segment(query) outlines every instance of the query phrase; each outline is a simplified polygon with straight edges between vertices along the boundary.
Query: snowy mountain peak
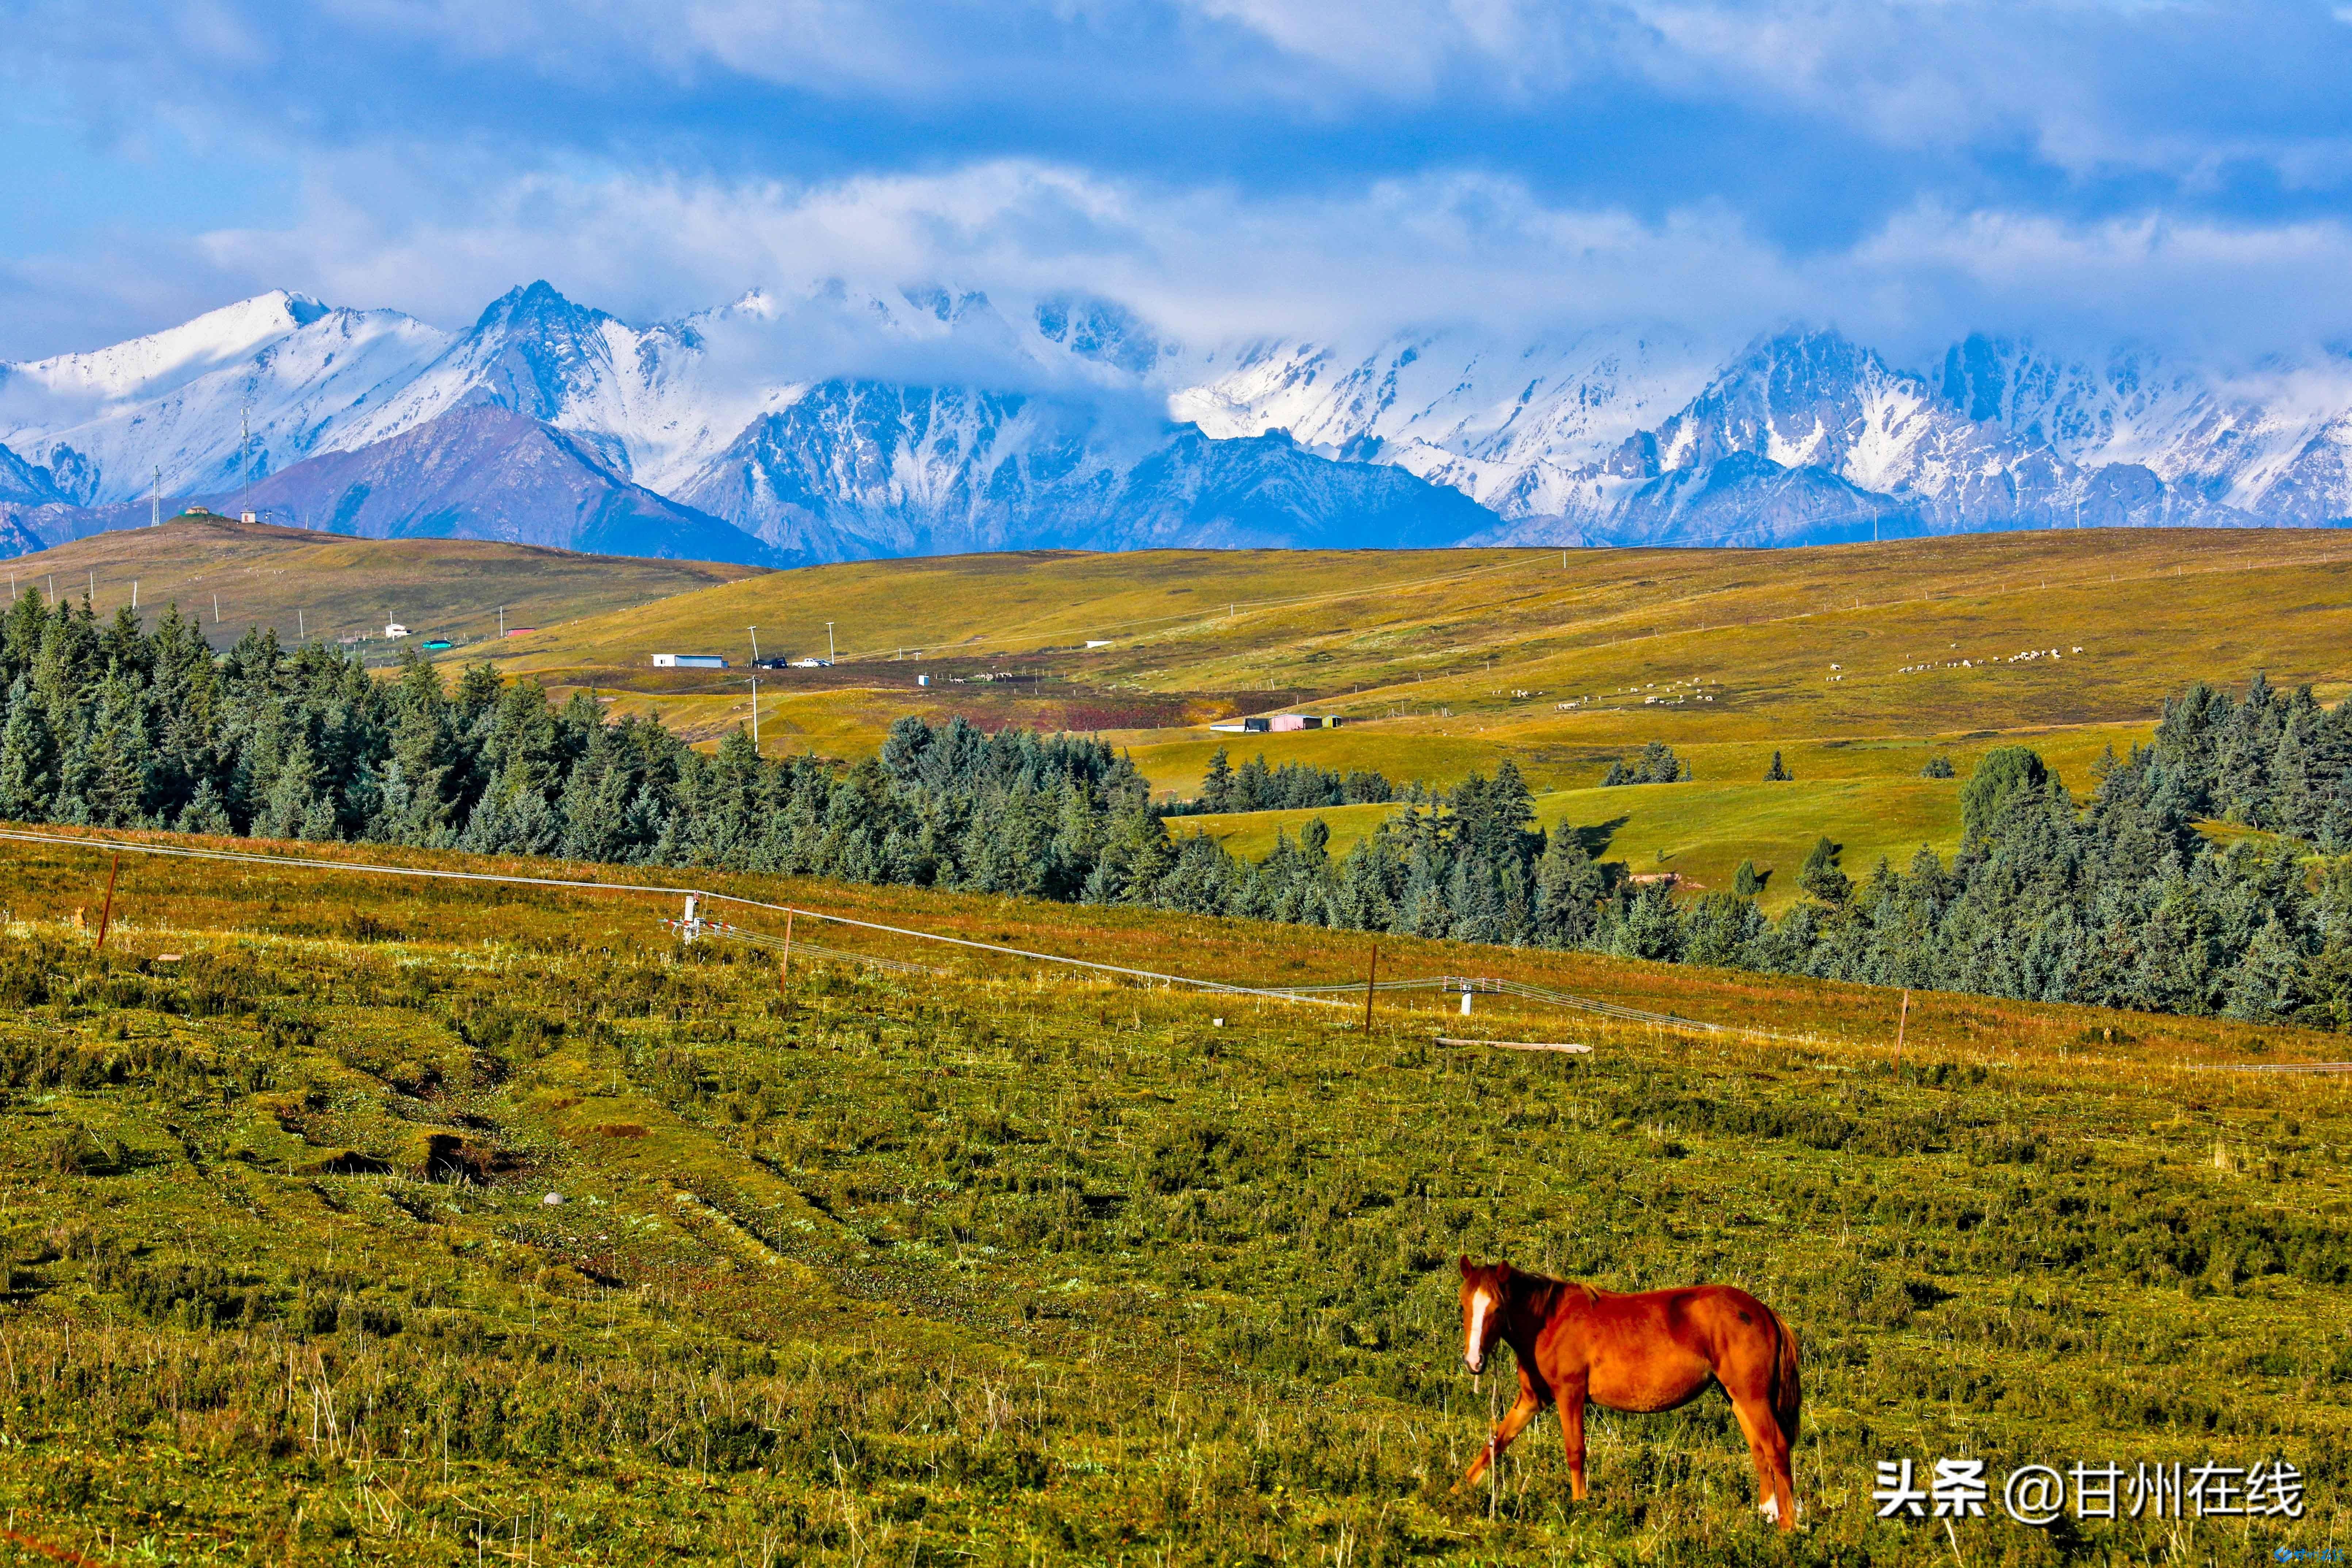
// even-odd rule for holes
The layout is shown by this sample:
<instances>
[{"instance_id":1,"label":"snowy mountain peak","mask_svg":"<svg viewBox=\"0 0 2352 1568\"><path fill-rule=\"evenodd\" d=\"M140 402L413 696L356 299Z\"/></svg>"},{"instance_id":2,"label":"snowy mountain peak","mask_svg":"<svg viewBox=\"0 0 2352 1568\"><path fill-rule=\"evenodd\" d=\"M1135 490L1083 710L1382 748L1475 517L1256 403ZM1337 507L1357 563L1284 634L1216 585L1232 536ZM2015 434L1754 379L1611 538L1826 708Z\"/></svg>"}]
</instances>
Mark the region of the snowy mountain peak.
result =
<instances>
[{"instance_id":1,"label":"snowy mountain peak","mask_svg":"<svg viewBox=\"0 0 2352 1568\"><path fill-rule=\"evenodd\" d=\"M471 331L477 337L500 331L511 332L575 334L614 319L599 310L576 304L543 279L514 287L486 307Z\"/></svg>"},{"instance_id":2,"label":"snowy mountain peak","mask_svg":"<svg viewBox=\"0 0 2352 1568\"><path fill-rule=\"evenodd\" d=\"M1064 292L1046 297L1034 306L1034 320L1040 337L1081 359L1097 363L1138 377L1149 376L1164 357L1175 353L1135 313L1114 302L1085 295Z\"/></svg>"},{"instance_id":3,"label":"snowy mountain peak","mask_svg":"<svg viewBox=\"0 0 2352 1568\"><path fill-rule=\"evenodd\" d=\"M2025 338L1972 334L1917 374L1833 328L1790 325L1733 348L1644 323L1513 338L1464 327L1422 326L1353 343L1285 338L1180 345L1129 307L1079 289L1007 296L937 279L881 288L821 278L643 327L572 300L543 279L511 288L455 335L387 310L356 311L276 290L125 344L0 370L0 505L99 509L146 494L161 468L167 491L214 498L302 464L301 493L384 483L434 495L433 525L518 527L526 470L592 510L639 487L808 559L924 549L1344 538L1349 496L1389 520L1362 536L1512 542L1777 542L2066 523L2326 523L2352 520L2352 360L2335 353L2224 372L2127 344L2074 359ZM362 507L376 527L412 526L411 497L383 495ZM623 510L680 540L698 527L637 498ZM500 471L440 489L458 462ZM532 512L554 537L591 536Z\"/></svg>"},{"instance_id":4,"label":"snowy mountain peak","mask_svg":"<svg viewBox=\"0 0 2352 1568\"><path fill-rule=\"evenodd\" d=\"M29 383L54 395L100 400L152 395L254 353L259 348L328 315L329 308L307 296L277 289L209 311L180 325L101 349L69 353L8 367L10 381Z\"/></svg>"}]
</instances>

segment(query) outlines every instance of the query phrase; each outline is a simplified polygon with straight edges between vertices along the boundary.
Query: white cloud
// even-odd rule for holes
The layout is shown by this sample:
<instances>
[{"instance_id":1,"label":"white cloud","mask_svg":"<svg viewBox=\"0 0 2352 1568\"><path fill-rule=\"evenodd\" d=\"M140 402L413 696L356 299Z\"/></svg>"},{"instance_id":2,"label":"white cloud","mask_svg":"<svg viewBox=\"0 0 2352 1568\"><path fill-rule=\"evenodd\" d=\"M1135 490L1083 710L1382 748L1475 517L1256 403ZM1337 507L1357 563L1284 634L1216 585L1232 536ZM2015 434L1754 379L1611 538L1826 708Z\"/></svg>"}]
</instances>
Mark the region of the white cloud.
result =
<instances>
[{"instance_id":1,"label":"white cloud","mask_svg":"<svg viewBox=\"0 0 2352 1568\"><path fill-rule=\"evenodd\" d=\"M366 178L346 166L320 177L304 221L285 229L214 232L198 245L214 275L254 289L280 283L353 304L389 304L456 325L511 284L544 275L572 296L638 320L681 314L763 286L788 289L836 276L876 286L935 279L1015 299L1076 287L1122 300L1175 337L1197 346L1259 333L1360 338L1407 323L1469 322L1515 331L1658 319L1725 342L1795 319L1835 323L1899 353L1923 353L1969 330L2087 332L2281 348L2352 331L2352 226L2333 218L2242 226L2148 215L2089 222L1920 203L1845 248L1795 255L1755 235L1732 209L1701 203L1651 221L1614 209L1547 205L1516 181L1468 173L1385 181L1346 194L1263 199L1220 188L1166 189L1031 162L1003 159L940 174L861 176L818 185L543 174L504 182L476 205L405 219L391 168ZM363 207L334 194L361 186L378 197Z\"/></svg>"}]
</instances>

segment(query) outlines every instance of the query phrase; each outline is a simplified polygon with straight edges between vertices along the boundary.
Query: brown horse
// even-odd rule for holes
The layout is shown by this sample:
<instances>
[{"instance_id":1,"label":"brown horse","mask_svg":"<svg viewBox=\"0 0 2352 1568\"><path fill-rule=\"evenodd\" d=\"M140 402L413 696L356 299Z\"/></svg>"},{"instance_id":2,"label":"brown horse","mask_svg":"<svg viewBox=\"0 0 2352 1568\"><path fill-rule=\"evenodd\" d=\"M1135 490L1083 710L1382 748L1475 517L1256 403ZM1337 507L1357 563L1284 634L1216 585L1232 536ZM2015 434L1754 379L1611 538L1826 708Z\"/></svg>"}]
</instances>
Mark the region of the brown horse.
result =
<instances>
[{"instance_id":1,"label":"brown horse","mask_svg":"<svg viewBox=\"0 0 2352 1568\"><path fill-rule=\"evenodd\" d=\"M1465 1365L1478 1374L1497 1337L1512 1345L1519 1378L1519 1395L1459 1485L1472 1486L1547 1403L1559 1407L1574 1500L1585 1500L1583 1412L1587 1400L1616 1411L1648 1413L1675 1409L1698 1396L1712 1381L1725 1388L1752 1452L1765 1517L1791 1531L1796 1514L1790 1455L1797 1435L1801 1397L1796 1336L1778 1315L1747 1292L1711 1285L1624 1295L1517 1271L1506 1262L1481 1267L1461 1258Z\"/></svg>"}]
</instances>

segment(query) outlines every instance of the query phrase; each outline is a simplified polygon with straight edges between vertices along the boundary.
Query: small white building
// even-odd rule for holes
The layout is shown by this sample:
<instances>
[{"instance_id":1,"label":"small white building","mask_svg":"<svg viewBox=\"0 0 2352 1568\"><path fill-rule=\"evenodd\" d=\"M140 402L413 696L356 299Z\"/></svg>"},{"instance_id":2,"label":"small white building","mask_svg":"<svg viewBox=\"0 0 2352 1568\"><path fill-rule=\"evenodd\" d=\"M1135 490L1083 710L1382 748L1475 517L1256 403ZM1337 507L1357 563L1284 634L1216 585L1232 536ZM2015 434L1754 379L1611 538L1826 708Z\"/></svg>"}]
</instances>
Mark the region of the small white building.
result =
<instances>
[{"instance_id":1,"label":"small white building","mask_svg":"<svg viewBox=\"0 0 2352 1568\"><path fill-rule=\"evenodd\" d=\"M383 634L388 639L401 639L410 635L409 628L397 622L387 622Z\"/></svg>"},{"instance_id":2,"label":"small white building","mask_svg":"<svg viewBox=\"0 0 2352 1568\"><path fill-rule=\"evenodd\" d=\"M655 653L652 657L653 667L659 668L729 668L728 661L723 656L705 654Z\"/></svg>"}]
</instances>

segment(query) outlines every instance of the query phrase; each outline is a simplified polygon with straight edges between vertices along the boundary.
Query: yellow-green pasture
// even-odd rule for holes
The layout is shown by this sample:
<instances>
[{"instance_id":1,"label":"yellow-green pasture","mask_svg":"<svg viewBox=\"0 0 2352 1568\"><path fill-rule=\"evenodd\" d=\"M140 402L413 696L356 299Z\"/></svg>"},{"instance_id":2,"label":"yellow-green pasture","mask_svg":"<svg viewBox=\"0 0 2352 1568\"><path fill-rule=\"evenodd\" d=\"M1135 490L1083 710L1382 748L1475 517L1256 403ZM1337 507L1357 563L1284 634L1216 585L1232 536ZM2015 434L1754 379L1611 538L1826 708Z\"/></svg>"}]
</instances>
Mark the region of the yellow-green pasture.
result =
<instances>
[{"instance_id":1,"label":"yellow-green pasture","mask_svg":"<svg viewBox=\"0 0 2352 1568\"><path fill-rule=\"evenodd\" d=\"M2275 679L2346 686L2343 649L2352 639L2352 533L2247 529L1981 535L1809 550L1369 552L1150 552L1119 555L1047 553L873 563L771 574L501 644L503 666L557 679L644 669L656 649L688 647L746 658L755 625L765 654L822 652L830 620L845 666L871 665L879 685L908 686L909 668L941 659L1004 659L1045 679L1040 703L1055 702L1054 683L1104 693L1267 692L1269 708L1296 692L1358 719L1538 718L1572 734L1597 711L1683 725L1696 739L1912 734L2140 720L2189 678L2268 668Z\"/></svg>"},{"instance_id":2,"label":"yellow-green pasture","mask_svg":"<svg viewBox=\"0 0 2352 1568\"><path fill-rule=\"evenodd\" d=\"M1675 784L1555 791L1536 797L1537 818L1548 830L1580 829L1597 858L1624 861L1636 877L1672 873L1685 890L1730 889L1738 862L1750 858L1768 878L1759 903L1775 912L1797 899L1796 870L1824 833L1843 847L1842 864L1853 876L1863 877L1882 855L1901 867L1922 845L1948 857L1959 840L1960 815L1955 781L1850 778L1791 784ZM1240 857L1255 859L1272 849L1278 833L1296 839L1307 821L1320 817L1331 831L1331 853L1341 854L1403 806L1380 805L1234 814L1173 819L1171 832L1210 834Z\"/></svg>"},{"instance_id":3,"label":"yellow-green pasture","mask_svg":"<svg viewBox=\"0 0 2352 1568\"><path fill-rule=\"evenodd\" d=\"M1960 839L1959 786L1983 751L1999 742L2033 745L2080 795L2093 788L2092 764L2108 745L2120 753L2148 736L2145 727L2093 727L1972 739L1948 744L1907 740L1814 742L1780 749L1793 782L1761 782L1772 748L1743 745L1694 746L1683 753L1697 776L1685 784L1548 789L1535 797L1536 818L1546 830L1580 829L1595 858L1624 861L1634 876L1673 873L1684 889L1730 889L1738 862L1750 858L1767 877L1760 904L1774 912L1796 900L1796 871L1822 835L1841 846L1843 868L1858 879L1883 856L1900 868L1923 846L1948 858ZM1171 819L1171 832L1209 834L1243 858L1260 858L1283 834L1296 839L1307 821L1320 817L1330 831L1330 853L1341 855L1403 805L1361 805L1312 809L1223 814ZM1954 759L1955 779L1920 777L1926 758L1939 754Z\"/></svg>"},{"instance_id":4,"label":"yellow-green pasture","mask_svg":"<svg viewBox=\"0 0 2352 1568\"><path fill-rule=\"evenodd\" d=\"M363 650L380 658L401 647L382 637L387 621L407 626L413 646L433 637L464 643L452 657L475 659L500 649L501 609L504 627L550 626L758 574L760 568L720 563L593 555L532 546L463 539L367 540L204 515L180 516L156 528L104 532L16 559L6 566L19 591L49 590L69 598L89 595L102 617L134 601L150 625L171 605L199 620L215 647L233 644L250 626L272 627L285 644L362 635Z\"/></svg>"}]
</instances>

